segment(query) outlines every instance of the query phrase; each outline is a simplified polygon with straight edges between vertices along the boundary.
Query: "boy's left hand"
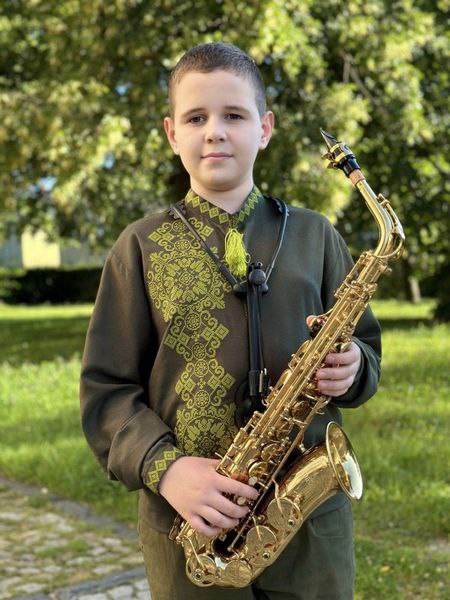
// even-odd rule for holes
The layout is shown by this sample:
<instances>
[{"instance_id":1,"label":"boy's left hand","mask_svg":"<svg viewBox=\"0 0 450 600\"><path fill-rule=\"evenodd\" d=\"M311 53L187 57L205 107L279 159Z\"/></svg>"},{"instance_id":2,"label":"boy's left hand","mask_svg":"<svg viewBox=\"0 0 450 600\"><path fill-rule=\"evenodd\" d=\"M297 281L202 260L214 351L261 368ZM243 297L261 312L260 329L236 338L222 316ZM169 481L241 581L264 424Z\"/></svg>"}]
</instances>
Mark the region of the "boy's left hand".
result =
<instances>
[{"instance_id":1,"label":"boy's left hand","mask_svg":"<svg viewBox=\"0 0 450 600\"><path fill-rule=\"evenodd\" d=\"M327 396L337 397L343 395L350 387L353 383L361 361L361 351L359 347L355 342L351 342L351 344L346 351L339 353L330 353L326 356L325 363L327 364L316 372L317 386L318 390L323 394Z\"/></svg>"}]
</instances>

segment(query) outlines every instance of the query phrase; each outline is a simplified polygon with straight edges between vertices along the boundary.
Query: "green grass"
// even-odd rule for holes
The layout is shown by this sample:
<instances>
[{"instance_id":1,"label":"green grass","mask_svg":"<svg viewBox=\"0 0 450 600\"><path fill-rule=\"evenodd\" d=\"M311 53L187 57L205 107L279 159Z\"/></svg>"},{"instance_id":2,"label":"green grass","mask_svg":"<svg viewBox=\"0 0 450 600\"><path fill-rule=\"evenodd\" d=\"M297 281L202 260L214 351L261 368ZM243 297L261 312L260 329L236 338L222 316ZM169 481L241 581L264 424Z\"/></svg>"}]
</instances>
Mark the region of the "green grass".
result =
<instances>
[{"instance_id":1,"label":"green grass","mask_svg":"<svg viewBox=\"0 0 450 600\"><path fill-rule=\"evenodd\" d=\"M441 599L446 597L443 585L450 544L448 540L450 497L448 474L449 454L449 383L450 329L449 325L434 325L431 320L433 302L427 301L418 306L392 301L377 301L372 306L383 327L383 373L378 394L360 409L344 411L345 428L358 455L365 481L365 497L355 508L355 525L357 556L357 600ZM136 517L136 495L129 493L118 484L108 481L89 451L79 426L78 383L80 360L91 307L14 307L0 306L0 324L2 343L0 350L0 406L1 432L0 473L7 477L43 486L61 495L88 503L100 512L134 525Z\"/></svg>"},{"instance_id":2,"label":"green grass","mask_svg":"<svg viewBox=\"0 0 450 600\"><path fill-rule=\"evenodd\" d=\"M433 327L419 325L412 328L385 328L383 372L378 394L359 410L345 412L345 428L357 452L365 480L365 494L362 502L355 507L355 526L357 545L359 599L396 598L445 599L443 584L450 545L448 538L449 529L450 483L448 479L449 451L449 399L448 357L450 353L450 328L444 325Z\"/></svg>"},{"instance_id":3,"label":"green grass","mask_svg":"<svg viewBox=\"0 0 450 600\"><path fill-rule=\"evenodd\" d=\"M0 362L7 361L15 365L28 362L39 363L59 357L65 359L81 353L83 349L85 335L88 322L92 309L92 305L56 306L50 306L42 305L34 307L0 305L0 322L2 343L0 347Z\"/></svg>"},{"instance_id":4,"label":"green grass","mask_svg":"<svg viewBox=\"0 0 450 600\"><path fill-rule=\"evenodd\" d=\"M403 328L406 325L410 325L411 321L415 323L418 321L431 325L431 319L435 304L434 300L430 299L425 299L419 304L410 303L393 299L388 300L372 301L371 306L378 319L386 325L390 326L395 325Z\"/></svg>"}]
</instances>

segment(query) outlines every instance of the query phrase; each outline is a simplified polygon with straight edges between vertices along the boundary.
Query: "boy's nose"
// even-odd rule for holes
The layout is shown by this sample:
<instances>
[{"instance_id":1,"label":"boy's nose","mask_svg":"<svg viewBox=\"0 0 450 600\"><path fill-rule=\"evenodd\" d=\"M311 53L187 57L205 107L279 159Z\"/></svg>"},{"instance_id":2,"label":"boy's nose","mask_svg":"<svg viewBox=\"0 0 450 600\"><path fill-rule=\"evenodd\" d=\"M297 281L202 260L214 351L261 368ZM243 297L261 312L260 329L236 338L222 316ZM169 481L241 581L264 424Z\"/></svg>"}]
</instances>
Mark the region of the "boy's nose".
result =
<instances>
[{"instance_id":1,"label":"boy's nose","mask_svg":"<svg viewBox=\"0 0 450 600\"><path fill-rule=\"evenodd\" d=\"M209 119L208 124L206 131L206 141L223 141L226 137L226 129L224 124L221 120L217 119Z\"/></svg>"}]
</instances>

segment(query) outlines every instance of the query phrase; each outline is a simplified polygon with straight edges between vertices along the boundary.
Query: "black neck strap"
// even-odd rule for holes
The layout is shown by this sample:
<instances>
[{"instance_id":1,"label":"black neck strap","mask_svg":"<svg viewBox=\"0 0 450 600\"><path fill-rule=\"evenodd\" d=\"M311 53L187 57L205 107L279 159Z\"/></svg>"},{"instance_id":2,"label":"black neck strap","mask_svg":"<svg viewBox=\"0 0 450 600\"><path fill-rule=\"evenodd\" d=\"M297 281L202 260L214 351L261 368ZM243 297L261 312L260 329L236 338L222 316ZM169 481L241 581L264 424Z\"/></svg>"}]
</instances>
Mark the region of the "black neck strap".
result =
<instances>
[{"instance_id":1,"label":"black neck strap","mask_svg":"<svg viewBox=\"0 0 450 600\"><path fill-rule=\"evenodd\" d=\"M261 305L262 295L268 291L267 283L274 267L283 242L289 212L285 203L277 198L265 196L275 203L278 210L281 214L281 219L276 247L266 272L262 271L262 262L254 262L248 265L246 279L238 281L216 254L211 249L184 215L184 201L174 204L169 211L174 218L179 218L200 244L203 249L216 264L221 273L232 286L234 294L238 296L245 296L247 309L248 336L249 346L249 367L248 378L245 386L239 390L236 399L236 409L235 418L238 426L242 427L255 410L263 410L263 401L268 394L269 378L264 362L261 323Z\"/></svg>"}]
</instances>

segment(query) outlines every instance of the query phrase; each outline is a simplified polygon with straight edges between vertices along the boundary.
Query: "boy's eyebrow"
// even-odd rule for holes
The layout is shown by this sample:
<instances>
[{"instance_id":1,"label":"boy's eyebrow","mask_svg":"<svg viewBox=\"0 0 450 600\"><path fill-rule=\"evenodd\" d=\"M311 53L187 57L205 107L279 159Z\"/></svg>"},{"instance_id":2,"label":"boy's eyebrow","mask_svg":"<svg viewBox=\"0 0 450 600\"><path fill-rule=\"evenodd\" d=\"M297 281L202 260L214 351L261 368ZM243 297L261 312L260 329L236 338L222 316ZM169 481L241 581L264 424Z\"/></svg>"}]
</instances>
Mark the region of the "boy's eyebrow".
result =
<instances>
[{"instance_id":1,"label":"boy's eyebrow","mask_svg":"<svg viewBox=\"0 0 450 600\"><path fill-rule=\"evenodd\" d=\"M205 109L201 107L197 107L199 108L194 108L187 111L181 115L181 119L182 117L183 119L187 117L191 114L193 113L200 112L204 111Z\"/></svg>"},{"instance_id":2,"label":"boy's eyebrow","mask_svg":"<svg viewBox=\"0 0 450 600\"><path fill-rule=\"evenodd\" d=\"M229 105L224 107L225 110L230 111L234 111L243 113L247 114L251 114L249 110L242 106L236 105ZM181 118L184 119L188 117L190 115L194 113L200 112L204 112L206 109L203 107L198 107L190 109L181 115Z\"/></svg>"},{"instance_id":3,"label":"boy's eyebrow","mask_svg":"<svg viewBox=\"0 0 450 600\"><path fill-rule=\"evenodd\" d=\"M235 111L249 114L250 112L249 110L242 106L236 105L230 105L225 107L226 110Z\"/></svg>"}]
</instances>

